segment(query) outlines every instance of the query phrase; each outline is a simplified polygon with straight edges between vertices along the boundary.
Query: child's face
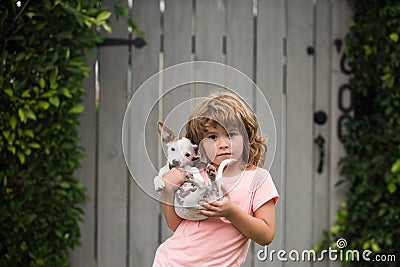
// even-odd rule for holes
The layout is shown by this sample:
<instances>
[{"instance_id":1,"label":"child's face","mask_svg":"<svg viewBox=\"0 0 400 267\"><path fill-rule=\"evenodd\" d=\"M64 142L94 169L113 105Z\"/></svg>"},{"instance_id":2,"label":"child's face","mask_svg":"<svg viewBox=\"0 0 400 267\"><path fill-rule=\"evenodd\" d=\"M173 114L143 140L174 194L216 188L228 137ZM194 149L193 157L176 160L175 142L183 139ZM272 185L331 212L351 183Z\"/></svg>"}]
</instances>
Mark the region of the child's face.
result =
<instances>
[{"instance_id":1,"label":"child's face","mask_svg":"<svg viewBox=\"0 0 400 267\"><path fill-rule=\"evenodd\" d=\"M235 159L236 161L234 165L240 166L243 162L242 156L244 147L244 143L243 137L239 130L234 128L232 129L226 129L219 124L217 123L214 125L208 125L202 137L214 142L204 142L204 149L207 155L211 160L214 159L212 162L217 168L223 160L228 159Z\"/></svg>"}]
</instances>

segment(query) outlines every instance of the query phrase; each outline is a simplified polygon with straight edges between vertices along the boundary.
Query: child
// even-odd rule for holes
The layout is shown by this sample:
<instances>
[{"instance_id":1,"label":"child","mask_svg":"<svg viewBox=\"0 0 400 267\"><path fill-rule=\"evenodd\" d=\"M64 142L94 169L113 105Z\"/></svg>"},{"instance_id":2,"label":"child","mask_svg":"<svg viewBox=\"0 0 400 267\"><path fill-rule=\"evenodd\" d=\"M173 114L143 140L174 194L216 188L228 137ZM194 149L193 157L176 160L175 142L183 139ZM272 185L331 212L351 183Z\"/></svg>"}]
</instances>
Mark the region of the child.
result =
<instances>
[{"instance_id":1,"label":"child","mask_svg":"<svg viewBox=\"0 0 400 267\"><path fill-rule=\"evenodd\" d=\"M166 185L165 189L161 192L163 212L169 228L174 231L174 235L160 245L156 253L153 266L240 266L245 260L251 239L261 245L266 245L272 242L275 231L275 204L279 197L268 170L257 167L263 165L265 150L264 139L258 135L258 124L253 113L236 95L226 92L220 92L209 96L193 110L186 127L187 136L193 143L198 144L202 141L204 150L216 169L223 160L231 158L237 160L228 165L225 170L223 176L224 189L226 193L222 199L200 203L205 209L199 209L198 212L210 218L202 221L194 221L184 220L177 216L172 205L175 191L184 181L184 170L173 168L163 176Z\"/></svg>"}]
</instances>

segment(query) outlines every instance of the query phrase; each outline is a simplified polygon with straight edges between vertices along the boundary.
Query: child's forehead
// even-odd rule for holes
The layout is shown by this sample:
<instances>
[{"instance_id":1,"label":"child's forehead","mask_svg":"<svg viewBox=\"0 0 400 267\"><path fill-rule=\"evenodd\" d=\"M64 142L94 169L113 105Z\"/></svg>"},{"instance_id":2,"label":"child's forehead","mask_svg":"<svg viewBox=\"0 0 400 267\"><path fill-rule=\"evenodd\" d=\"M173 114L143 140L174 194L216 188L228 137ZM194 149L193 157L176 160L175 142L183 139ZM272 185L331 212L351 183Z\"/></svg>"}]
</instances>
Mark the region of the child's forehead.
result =
<instances>
[{"instance_id":1,"label":"child's forehead","mask_svg":"<svg viewBox=\"0 0 400 267\"><path fill-rule=\"evenodd\" d=\"M214 121L211 123L209 122L204 124L204 131L207 132L216 131L220 130L229 131L238 130L238 129L237 125L232 124L228 125L222 125L219 123Z\"/></svg>"}]
</instances>

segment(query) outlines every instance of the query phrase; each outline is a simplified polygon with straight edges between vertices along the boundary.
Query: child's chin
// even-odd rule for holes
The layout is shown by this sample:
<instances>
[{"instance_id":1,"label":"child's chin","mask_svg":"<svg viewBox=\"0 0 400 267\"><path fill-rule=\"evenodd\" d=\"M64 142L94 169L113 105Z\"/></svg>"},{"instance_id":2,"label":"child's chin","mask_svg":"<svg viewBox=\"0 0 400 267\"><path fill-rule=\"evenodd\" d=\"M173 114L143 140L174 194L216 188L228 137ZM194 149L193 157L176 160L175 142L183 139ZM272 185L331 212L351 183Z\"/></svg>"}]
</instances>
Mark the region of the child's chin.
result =
<instances>
[{"instance_id":1,"label":"child's chin","mask_svg":"<svg viewBox=\"0 0 400 267\"><path fill-rule=\"evenodd\" d=\"M224 160L231 159L231 157L229 156L221 156L215 161L214 162L215 164L219 166ZM231 163L227 164L230 165L231 165Z\"/></svg>"}]
</instances>

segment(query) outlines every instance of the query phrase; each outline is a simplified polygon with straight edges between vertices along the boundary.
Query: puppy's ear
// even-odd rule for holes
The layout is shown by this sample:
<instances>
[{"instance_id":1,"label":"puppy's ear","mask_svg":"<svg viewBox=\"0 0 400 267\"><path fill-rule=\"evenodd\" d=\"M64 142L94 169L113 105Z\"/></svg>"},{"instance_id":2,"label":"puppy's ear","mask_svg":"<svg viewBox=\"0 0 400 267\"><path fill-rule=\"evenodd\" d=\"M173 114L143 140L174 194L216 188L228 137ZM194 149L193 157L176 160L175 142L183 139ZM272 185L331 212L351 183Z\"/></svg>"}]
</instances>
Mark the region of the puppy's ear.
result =
<instances>
[{"instance_id":1,"label":"puppy's ear","mask_svg":"<svg viewBox=\"0 0 400 267\"><path fill-rule=\"evenodd\" d=\"M174 132L162 123L163 122L158 122L158 132L161 138L163 143L167 143L171 141L175 138L175 136Z\"/></svg>"}]
</instances>

